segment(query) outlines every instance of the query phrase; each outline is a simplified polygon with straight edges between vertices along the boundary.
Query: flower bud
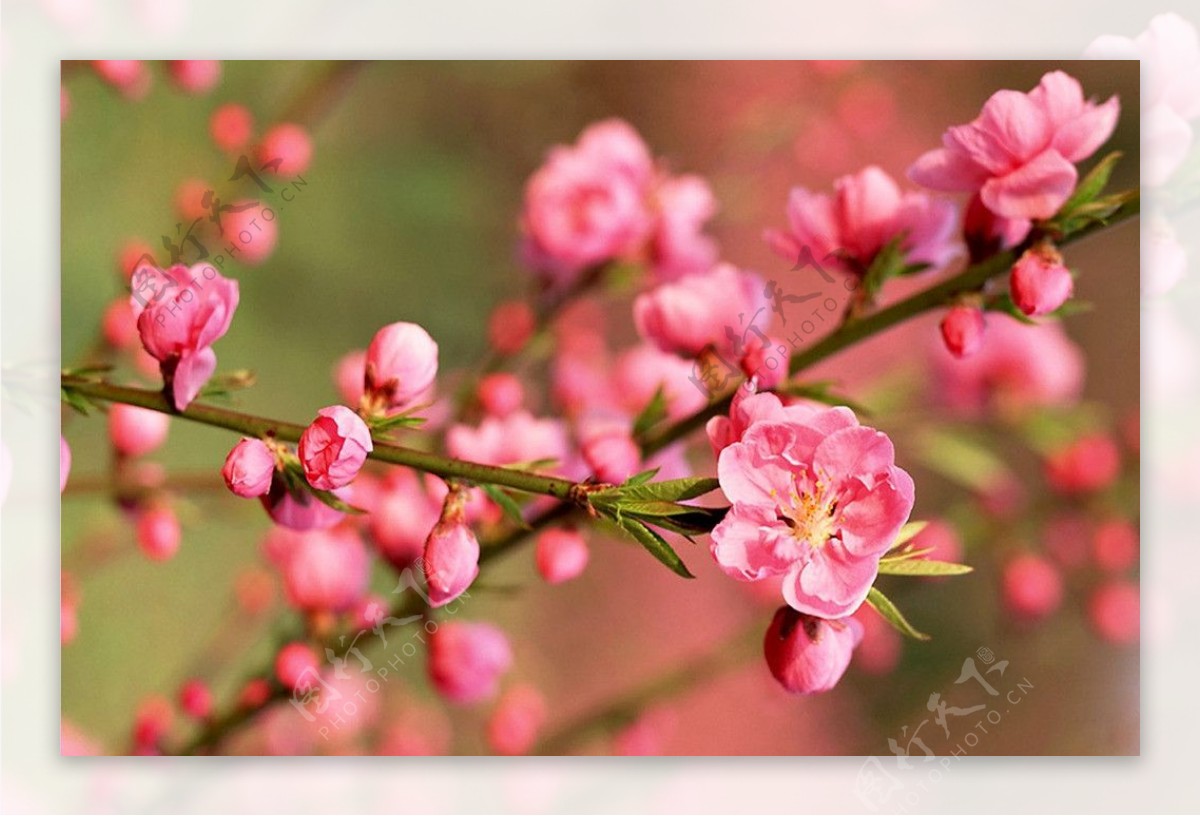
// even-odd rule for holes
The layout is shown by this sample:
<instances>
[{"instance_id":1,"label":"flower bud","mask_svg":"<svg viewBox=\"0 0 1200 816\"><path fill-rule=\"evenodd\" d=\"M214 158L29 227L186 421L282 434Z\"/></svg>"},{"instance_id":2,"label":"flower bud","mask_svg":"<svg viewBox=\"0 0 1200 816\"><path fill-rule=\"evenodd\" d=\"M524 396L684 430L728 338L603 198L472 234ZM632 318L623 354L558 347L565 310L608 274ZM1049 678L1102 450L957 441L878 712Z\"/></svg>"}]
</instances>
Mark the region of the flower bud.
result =
<instances>
[{"instance_id":1,"label":"flower bud","mask_svg":"<svg viewBox=\"0 0 1200 816\"><path fill-rule=\"evenodd\" d=\"M863 632L862 625L855 619L826 620L806 615L786 606L777 611L765 637L764 650L768 666L775 679L789 692L801 694L819 693L832 689L840 679L848 666L854 649L862 639Z\"/></svg>"},{"instance_id":2,"label":"flower bud","mask_svg":"<svg viewBox=\"0 0 1200 816\"><path fill-rule=\"evenodd\" d=\"M524 389L519 379L514 375L504 372L487 375L480 381L477 392L477 398L485 413L498 417L505 417L521 407L524 397Z\"/></svg>"},{"instance_id":3,"label":"flower bud","mask_svg":"<svg viewBox=\"0 0 1200 816\"><path fill-rule=\"evenodd\" d=\"M245 148L253 132L253 116L244 106L234 103L228 103L216 109L210 118L209 127L210 135L218 148L229 153L235 153Z\"/></svg>"},{"instance_id":4,"label":"flower bud","mask_svg":"<svg viewBox=\"0 0 1200 816\"><path fill-rule=\"evenodd\" d=\"M346 406L336 405L319 410L317 419L303 432L298 445L298 454L309 484L318 490L332 490L348 485L359 472L373 446L370 431L363 419Z\"/></svg>"},{"instance_id":5,"label":"flower bud","mask_svg":"<svg viewBox=\"0 0 1200 816\"><path fill-rule=\"evenodd\" d=\"M262 201L253 199L242 199L232 203L229 210L222 214L223 230L229 241L228 251L240 262L253 266L263 263L273 252L278 240L278 218L276 212Z\"/></svg>"},{"instance_id":6,"label":"flower bud","mask_svg":"<svg viewBox=\"0 0 1200 816\"><path fill-rule=\"evenodd\" d=\"M157 505L138 513L136 524L136 537L140 548L149 558L159 561L170 559L177 552L181 542L181 527L174 511L167 505Z\"/></svg>"},{"instance_id":7,"label":"flower bud","mask_svg":"<svg viewBox=\"0 0 1200 816\"><path fill-rule=\"evenodd\" d=\"M138 753L157 753L157 747L170 728L173 719L172 708L168 700L160 696L150 696L141 701L137 709L133 729L133 742Z\"/></svg>"},{"instance_id":8,"label":"flower bud","mask_svg":"<svg viewBox=\"0 0 1200 816\"><path fill-rule=\"evenodd\" d=\"M538 572L549 584L558 584L576 578L584 571L589 559L589 550L583 537L576 529L551 529L543 532L537 537L535 559Z\"/></svg>"},{"instance_id":9,"label":"flower bud","mask_svg":"<svg viewBox=\"0 0 1200 816\"><path fill-rule=\"evenodd\" d=\"M91 66L101 80L118 90L126 97L132 99L139 99L148 91L151 79L149 70L142 60L92 60Z\"/></svg>"},{"instance_id":10,"label":"flower bud","mask_svg":"<svg viewBox=\"0 0 1200 816\"><path fill-rule=\"evenodd\" d=\"M1058 570L1047 560L1034 554L1022 554L1010 561L1004 568L1002 578L1003 597L1007 608L1018 617L1028 619L1039 619L1050 615L1060 606L1063 593L1062 579Z\"/></svg>"},{"instance_id":11,"label":"flower bud","mask_svg":"<svg viewBox=\"0 0 1200 816\"><path fill-rule=\"evenodd\" d=\"M607 425L590 430L582 441L581 452L588 465L599 481L618 485L639 471L641 460L641 450L626 427L619 425Z\"/></svg>"},{"instance_id":12,"label":"flower bud","mask_svg":"<svg viewBox=\"0 0 1200 816\"><path fill-rule=\"evenodd\" d=\"M941 335L947 348L953 356L960 359L971 356L978 352L982 345L985 327L984 317L981 309L971 306L958 305L951 308L946 314L940 324Z\"/></svg>"},{"instance_id":13,"label":"flower bud","mask_svg":"<svg viewBox=\"0 0 1200 816\"><path fill-rule=\"evenodd\" d=\"M1117 478L1120 471L1120 452L1115 442L1105 434L1092 434L1078 439L1050 453L1046 461L1046 476L1052 487L1064 493L1073 494L1099 491L1108 488Z\"/></svg>"},{"instance_id":14,"label":"flower bud","mask_svg":"<svg viewBox=\"0 0 1200 816\"><path fill-rule=\"evenodd\" d=\"M232 448L225 461L222 471L222 475L230 491L243 498L254 498L266 495L270 490L276 466L275 456L261 439L243 438Z\"/></svg>"},{"instance_id":15,"label":"flower bud","mask_svg":"<svg viewBox=\"0 0 1200 816\"><path fill-rule=\"evenodd\" d=\"M313 150L312 142L306 130L297 124L283 123L270 128L264 135L257 149L258 164L279 176L294 176L302 174L308 169L312 158Z\"/></svg>"},{"instance_id":16,"label":"flower bud","mask_svg":"<svg viewBox=\"0 0 1200 816\"><path fill-rule=\"evenodd\" d=\"M348 405L360 405L363 397L363 385L366 360L366 351L362 349L356 349L342 356L335 364L333 371L333 381L343 402Z\"/></svg>"},{"instance_id":17,"label":"flower bud","mask_svg":"<svg viewBox=\"0 0 1200 816\"><path fill-rule=\"evenodd\" d=\"M496 692L500 676L509 670L513 659L510 645L503 632L490 624L454 621L441 624L430 637L427 668L432 682L439 693L451 702L462 704L474 703L493 696Z\"/></svg>"},{"instance_id":18,"label":"flower bud","mask_svg":"<svg viewBox=\"0 0 1200 816\"><path fill-rule=\"evenodd\" d=\"M344 513L320 501L315 495L307 494L294 496L287 488L283 479L273 479L269 493L259 498L270 517L277 525L294 530L302 531L327 529L336 525L345 517ZM333 491L335 495L344 500L349 493L349 487Z\"/></svg>"},{"instance_id":19,"label":"flower bud","mask_svg":"<svg viewBox=\"0 0 1200 816\"><path fill-rule=\"evenodd\" d=\"M488 322L488 338L493 350L502 355L511 355L520 351L532 336L535 330L536 319L531 307L523 301L514 300L500 303L493 309Z\"/></svg>"},{"instance_id":20,"label":"flower bud","mask_svg":"<svg viewBox=\"0 0 1200 816\"><path fill-rule=\"evenodd\" d=\"M367 523L371 538L382 556L397 570L404 570L423 556L426 540L440 516L440 507L423 487L417 474L408 468L391 468L383 480L380 494L370 508Z\"/></svg>"},{"instance_id":21,"label":"flower bud","mask_svg":"<svg viewBox=\"0 0 1200 816\"><path fill-rule=\"evenodd\" d=\"M512 756L527 754L534 746L546 718L546 705L543 697L534 687L522 685L514 687L502 695L487 724L487 738L490 745L497 754Z\"/></svg>"},{"instance_id":22,"label":"flower bud","mask_svg":"<svg viewBox=\"0 0 1200 816\"><path fill-rule=\"evenodd\" d=\"M1112 581L1101 586L1092 593L1088 603L1088 614L1094 630L1105 640L1119 644L1126 644L1136 642L1140 633L1140 595L1138 587L1135 583L1120 581Z\"/></svg>"},{"instance_id":23,"label":"flower bud","mask_svg":"<svg viewBox=\"0 0 1200 816\"><path fill-rule=\"evenodd\" d=\"M410 403L433 385L438 369L438 345L423 328L413 323L397 322L380 329L373 338L367 350L364 384L367 397L379 403L385 408L400 408Z\"/></svg>"},{"instance_id":24,"label":"flower bud","mask_svg":"<svg viewBox=\"0 0 1200 816\"><path fill-rule=\"evenodd\" d=\"M220 79L222 66L220 60L174 60L167 63L168 72L172 81L181 90L190 94L202 94L211 90Z\"/></svg>"},{"instance_id":25,"label":"flower bud","mask_svg":"<svg viewBox=\"0 0 1200 816\"><path fill-rule=\"evenodd\" d=\"M316 677L319 667L318 656L311 646L303 642L291 642L284 646L277 655L274 666L276 678L285 688L293 690L303 688L306 682L306 677Z\"/></svg>"},{"instance_id":26,"label":"flower bud","mask_svg":"<svg viewBox=\"0 0 1200 816\"><path fill-rule=\"evenodd\" d=\"M317 530L301 533L293 537L293 547L283 558L282 568L286 596L290 604L302 610L311 612L320 611L340 612L352 607L365 593L369 575L369 556L358 534L352 529L339 528L335 530Z\"/></svg>"},{"instance_id":27,"label":"flower bud","mask_svg":"<svg viewBox=\"0 0 1200 816\"><path fill-rule=\"evenodd\" d=\"M710 345L723 355L732 354L743 335L754 327L753 321L767 303L762 278L755 273L742 271L728 264L720 264L707 273L692 275L678 281L661 285L638 296L634 303L634 319L639 334L663 350L685 357L697 357Z\"/></svg>"},{"instance_id":28,"label":"flower bud","mask_svg":"<svg viewBox=\"0 0 1200 816\"><path fill-rule=\"evenodd\" d=\"M1071 273L1063 264L1061 255L1051 247L1043 246L1027 250L1015 264L1010 275L1010 287L1012 300L1023 313L1031 316L1044 315L1056 310L1072 296L1074 283Z\"/></svg>"},{"instance_id":29,"label":"flower bud","mask_svg":"<svg viewBox=\"0 0 1200 816\"><path fill-rule=\"evenodd\" d=\"M170 418L165 414L147 409L125 404L117 403L110 407L108 419L109 435L114 448L121 456L132 457L142 456L154 451L165 441L169 430Z\"/></svg>"},{"instance_id":30,"label":"flower bud","mask_svg":"<svg viewBox=\"0 0 1200 816\"><path fill-rule=\"evenodd\" d=\"M428 590L430 605L435 608L443 606L461 595L470 585L478 575L480 550L478 540L465 520L465 508L466 492L460 488L453 488L447 497L441 517L430 533L424 548L423 564Z\"/></svg>"},{"instance_id":31,"label":"flower bud","mask_svg":"<svg viewBox=\"0 0 1200 816\"><path fill-rule=\"evenodd\" d=\"M211 715L213 708L213 695L207 684L195 677L186 681L181 687L179 693L179 706L189 717L199 720L207 719Z\"/></svg>"}]
</instances>

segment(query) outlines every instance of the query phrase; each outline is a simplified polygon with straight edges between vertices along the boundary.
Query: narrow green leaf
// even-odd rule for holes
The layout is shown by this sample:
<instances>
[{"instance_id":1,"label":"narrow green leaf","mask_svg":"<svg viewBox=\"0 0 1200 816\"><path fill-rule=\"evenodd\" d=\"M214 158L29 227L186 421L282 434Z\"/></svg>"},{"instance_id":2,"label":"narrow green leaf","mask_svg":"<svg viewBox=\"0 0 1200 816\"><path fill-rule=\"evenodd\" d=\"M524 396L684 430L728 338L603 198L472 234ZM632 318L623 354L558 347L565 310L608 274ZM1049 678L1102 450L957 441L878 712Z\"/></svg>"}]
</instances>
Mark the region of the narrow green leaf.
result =
<instances>
[{"instance_id":1,"label":"narrow green leaf","mask_svg":"<svg viewBox=\"0 0 1200 816\"><path fill-rule=\"evenodd\" d=\"M928 526L929 521L920 520L915 521L911 521L902 526L898 534L889 551L895 551L913 539Z\"/></svg>"},{"instance_id":2,"label":"narrow green leaf","mask_svg":"<svg viewBox=\"0 0 1200 816\"><path fill-rule=\"evenodd\" d=\"M64 386L60 388L61 399L76 411L85 416L89 415L91 409L95 407L82 395L73 389L68 388Z\"/></svg>"},{"instance_id":3,"label":"narrow green leaf","mask_svg":"<svg viewBox=\"0 0 1200 816\"><path fill-rule=\"evenodd\" d=\"M655 392L651 399L635 419L632 430L633 438L640 438L653 427L667 417L667 403L664 390L661 385Z\"/></svg>"},{"instance_id":4,"label":"narrow green leaf","mask_svg":"<svg viewBox=\"0 0 1200 816\"><path fill-rule=\"evenodd\" d=\"M627 517L623 517L618 520L621 527L625 530L652 555L676 574L685 578L694 578L682 560L669 544L657 533L638 520Z\"/></svg>"},{"instance_id":5,"label":"narrow green leaf","mask_svg":"<svg viewBox=\"0 0 1200 816\"><path fill-rule=\"evenodd\" d=\"M901 633L918 640L929 640L930 636L921 632L913 627L894 604L881 592L873 586L869 591L866 601L886 620Z\"/></svg>"},{"instance_id":6,"label":"narrow green leaf","mask_svg":"<svg viewBox=\"0 0 1200 816\"><path fill-rule=\"evenodd\" d=\"M616 500L626 503L632 501L652 501L675 502L696 498L717 489L719 485L718 479L706 477L690 477L680 479L650 482L632 486L621 486L594 493L593 500L598 499L602 502Z\"/></svg>"},{"instance_id":7,"label":"narrow green leaf","mask_svg":"<svg viewBox=\"0 0 1200 816\"><path fill-rule=\"evenodd\" d=\"M915 451L925 466L958 484L976 491L986 491L997 484L1013 479L1011 471L1001 458L981 442L960 432L945 428L936 430L930 429L918 435Z\"/></svg>"},{"instance_id":8,"label":"narrow green leaf","mask_svg":"<svg viewBox=\"0 0 1200 816\"><path fill-rule=\"evenodd\" d=\"M652 480L661 468L654 468L643 471L628 478L622 485L622 487L633 487L644 484Z\"/></svg>"},{"instance_id":9,"label":"narrow green leaf","mask_svg":"<svg viewBox=\"0 0 1200 816\"><path fill-rule=\"evenodd\" d=\"M426 422L426 418L417 416L403 415L395 415L397 416L386 417L370 420L368 424L373 432L384 432L398 428L409 428L420 427Z\"/></svg>"},{"instance_id":10,"label":"narrow green leaf","mask_svg":"<svg viewBox=\"0 0 1200 816\"><path fill-rule=\"evenodd\" d=\"M1076 213L1082 206L1092 202L1106 187L1116 164L1123 154L1119 151L1114 151L1105 156L1080 182L1075 191L1060 208L1059 215L1071 215Z\"/></svg>"},{"instance_id":11,"label":"narrow green leaf","mask_svg":"<svg viewBox=\"0 0 1200 816\"><path fill-rule=\"evenodd\" d=\"M973 568L968 565L908 557L910 558L881 559L879 566L879 573L890 575L923 576L945 576L966 574L972 572Z\"/></svg>"},{"instance_id":12,"label":"narrow green leaf","mask_svg":"<svg viewBox=\"0 0 1200 816\"><path fill-rule=\"evenodd\" d=\"M490 484L479 485L483 490L501 509L507 518L517 526L522 529L528 530L532 529L523 516L520 507L514 499L496 485Z\"/></svg>"},{"instance_id":13,"label":"narrow green leaf","mask_svg":"<svg viewBox=\"0 0 1200 816\"><path fill-rule=\"evenodd\" d=\"M881 561L899 561L922 557L932 552L934 548L910 549L903 547L891 550Z\"/></svg>"},{"instance_id":14,"label":"narrow green leaf","mask_svg":"<svg viewBox=\"0 0 1200 816\"><path fill-rule=\"evenodd\" d=\"M330 507L341 512L349 514L357 515L366 514L365 510L353 506L342 500L330 491L318 490L310 486L309 491L320 501Z\"/></svg>"}]
</instances>

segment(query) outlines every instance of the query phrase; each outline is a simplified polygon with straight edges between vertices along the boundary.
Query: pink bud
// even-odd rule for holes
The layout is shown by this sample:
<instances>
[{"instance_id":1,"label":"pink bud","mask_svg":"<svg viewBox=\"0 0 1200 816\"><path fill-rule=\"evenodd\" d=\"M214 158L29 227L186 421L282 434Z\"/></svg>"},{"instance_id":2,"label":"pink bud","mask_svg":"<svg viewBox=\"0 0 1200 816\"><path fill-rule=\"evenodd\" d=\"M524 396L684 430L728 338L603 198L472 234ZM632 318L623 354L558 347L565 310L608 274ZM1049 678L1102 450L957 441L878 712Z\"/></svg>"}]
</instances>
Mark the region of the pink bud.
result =
<instances>
[{"instance_id":1,"label":"pink bud","mask_svg":"<svg viewBox=\"0 0 1200 816\"><path fill-rule=\"evenodd\" d=\"M1062 600L1063 586L1059 572L1048 560L1032 554L1022 554L1013 559L1003 568L1002 583L1004 599L1010 611L1019 617L1030 619L1044 618L1057 610Z\"/></svg>"},{"instance_id":2,"label":"pink bud","mask_svg":"<svg viewBox=\"0 0 1200 816\"><path fill-rule=\"evenodd\" d=\"M309 484L320 490L331 490L348 485L359 472L373 446L370 431L361 417L345 406L335 405L319 410L317 418L302 434L298 447L298 454Z\"/></svg>"},{"instance_id":3,"label":"pink bud","mask_svg":"<svg viewBox=\"0 0 1200 816\"><path fill-rule=\"evenodd\" d=\"M369 576L370 563L368 554L357 532L343 527L332 530L314 530L295 535L293 547L282 565L285 590L289 603L302 610L340 612L352 607L365 593Z\"/></svg>"},{"instance_id":4,"label":"pink bud","mask_svg":"<svg viewBox=\"0 0 1200 816\"><path fill-rule=\"evenodd\" d=\"M585 569L589 559L589 550L583 537L576 529L549 529L539 534L536 544L535 559L538 572L549 584L558 584L578 577Z\"/></svg>"},{"instance_id":5,"label":"pink bud","mask_svg":"<svg viewBox=\"0 0 1200 816\"><path fill-rule=\"evenodd\" d=\"M209 128L211 137L218 148L226 152L233 153L240 151L246 146L253 132L253 116L244 106L234 103L228 103L216 109L210 119Z\"/></svg>"},{"instance_id":6,"label":"pink bud","mask_svg":"<svg viewBox=\"0 0 1200 816\"><path fill-rule=\"evenodd\" d=\"M286 689L301 689L318 674L319 666L318 656L311 646L303 642L291 642L283 647L277 654L275 662L275 676Z\"/></svg>"},{"instance_id":7,"label":"pink bud","mask_svg":"<svg viewBox=\"0 0 1200 816\"><path fill-rule=\"evenodd\" d=\"M373 629L389 616L389 607L386 599L377 595L366 595L349 611L355 627L360 630Z\"/></svg>"},{"instance_id":8,"label":"pink bud","mask_svg":"<svg viewBox=\"0 0 1200 816\"><path fill-rule=\"evenodd\" d=\"M1050 453L1046 460L1046 476L1051 486L1064 493L1073 494L1099 491L1108 488L1118 477L1120 470L1120 452L1115 442L1106 434L1092 434L1078 439Z\"/></svg>"},{"instance_id":9,"label":"pink bud","mask_svg":"<svg viewBox=\"0 0 1200 816\"><path fill-rule=\"evenodd\" d=\"M478 575L480 550L478 541L464 517L465 494L459 490L449 493L441 518L431 531L424 548L423 565L428 589L430 605L435 608L443 606L462 595Z\"/></svg>"},{"instance_id":10,"label":"pink bud","mask_svg":"<svg viewBox=\"0 0 1200 816\"><path fill-rule=\"evenodd\" d=\"M512 756L526 754L533 748L546 718L546 705L541 693L531 686L521 685L512 688L502 695L488 722L487 729L488 741L495 753Z\"/></svg>"},{"instance_id":11,"label":"pink bud","mask_svg":"<svg viewBox=\"0 0 1200 816\"><path fill-rule=\"evenodd\" d=\"M941 334L947 348L953 356L960 359L974 355L982 346L985 327L985 323L982 310L976 307L959 305L951 308L946 314L940 324Z\"/></svg>"},{"instance_id":12,"label":"pink bud","mask_svg":"<svg viewBox=\"0 0 1200 816\"><path fill-rule=\"evenodd\" d=\"M1030 316L1043 315L1053 312L1072 296L1074 283L1070 271L1063 265L1061 255L1049 246L1027 250L1015 264L1010 275L1010 287L1012 299L1021 311Z\"/></svg>"},{"instance_id":13,"label":"pink bud","mask_svg":"<svg viewBox=\"0 0 1200 816\"><path fill-rule=\"evenodd\" d=\"M367 522L371 535L381 555L399 571L407 568L423 556L426 541L440 514L439 504L425 491L416 473L405 468L391 468L383 481L381 493L371 507Z\"/></svg>"},{"instance_id":14,"label":"pink bud","mask_svg":"<svg viewBox=\"0 0 1200 816\"><path fill-rule=\"evenodd\" d=\"M427 668L432 682L439 693L452 702L462 704L474 703L493 696L496 692L500 676L509 670L513 659L510 645L504 633L490 624L453 621L442 624L430 637Z\"/></svg>"},{"instance_id":15,"label":"pink bud","mask_svg":"<svg viewBox=\"0 0 1200 816\"><path fill-rule=\"evenodd\" d=\"M432 386L438 370L438 345L422 327L413 323L397 322L384 327L376 333L367 350L364 385L369 397L381 403L385 409L404 407Z\"/></svg>"},{"instance_id":16,"label":"pink bud","mask_svg":"<svg viewBox=\"0 0 1200 816\"><path fill-rule=\"evenodd\" d=\"M477 397L486 414L504 418L521 407L524 397L524 389L519 379L514 375L503 371L485 376L479 383Z\"/></svg>"},{"instance_id":17,"label":"pink bud","mask_svg":"<svg viewBox=\"0 0 1200 816\"><path fill-rule=\"evenodd\" d=\"M1106 571L1114 573L1123 572L1134 567L1138 561L1139 542L1137 529L1125 519L1114 518L1102 522L1097 528L1092 539L1092 552L1097 565Z\"/></svg>"},{"instance_id":18,"label":"pink bud","mask_svg":"<svg viewBox=\"0 0 1200 816\"><path fill-rule=\"evenodd\" d=\"M179 693L179 705L186 715L194 719L203 720L211 715L213 708L213 695L207 684L199 679L193 678L186 681L181 687Z\"/></svg>"},{"instance_id":19,"label":"pink bud","mask_svg":"<svg viewBox=\"0 0 1200 816\"><path fill-rule=\"evenodd\" d=\"M514 300L500 303L492 312L488 324L488 338L493 349L501 355L512 355L520 351L533 335L536 325L536 321L532 308L523 301Z\"/></svg>"},{"instance_id":20,"label":"pink bud","mask_svg":"<svg viewBox=\"0 0 1200 816\"><path fill-rule=\"evenodd\" d=\"M764 651L768 666L776 680L789 692L801 694L819 693L832 689L840 679L848 666L854 649L862 639L863 633L862 625L855 619L826 620L805 615L785 606L777 610L764 640Z\"/></svg>"},{"instance_id":21,"label":"pink bud","mask_svg":"<svg viewBox=\"0 0 1200 816\"><path fill-rule=\"evenodd\" d=\"M142 97L149 88L150 80L150 74L143 62L139 60L94 60L91 64L96 73L103 81L120 91L128 98L135 99Z\"/></svg>"},{"instance_id":22,"label":"pink bud","mask_svg":"<svg viewBox=\"0 0 1200 816\"><path fill-rule=\"evenodd\" d=\"M102 317L102 332L106 342L113 348L119 350L128 349L138 339L138 334L135 315L127 297L119 297L109 304Z\"/></svg>"},{"instance_id":23,"label":"pink bud","mask_svg":"<svg viewBox=\"0 0 1200 816\"><path fill-rule=\"evenodd\" d=\"M257 148L258 165L277 175L284 176L296 176L304 173L309 167L313 152L313 144L306 130L299 125L291 123L283 123L270 128L264 135Z\"/></svg>"},{"instance_id":24,"label":"pink bud","mask_svg":"<svg viewBox=\"0 0 1200 816\"><path fill-rule=\"evenodd\" d=\"M325 529L332 527L344 519L345 514L322 502L312 494L293 496L286 486L283 479L272 480L270 492L259 498L271 519L277 524L292 530L303 531ZM344 501L349 492L349 488L343 488L332 492Z\"/></svg>"},{"instance_id":25,"label":"pink bud","mask_svg":"<svg viewBox=\"0 0 1200 816\"><path fill-rule=\"evenodd\" d=\"M342 356L335 364L333 372L334 383L344 404L351 405L358 405L362 402L366 359L366 351L362 349L357 349Z\"/></svg>"},{"instance_id":26,"label":"pink bud","mask_svg":"<svg viewBox=\"0 0 1200 816\"><path fill-rule=\"evenodd\" d=\"M133 740L136 748L141 752L154 752L171 726L173 716L171 704L165 698L156 695L145 698L139 705L135 717L133 729Z\"/></svg>"},{"instance_id":27,"label":"pink bud","mask_svg":"<svg viewBox=\"0 0 1200 816\"><path fill-rule=\"evenodd\" d=\"M165 505L159 505L140 512L136 521L136 538L141 549L151 560L162 561L170 559L178 551L181 541L181 529L179 521L172 509Z\"/></svg>"},{"instance_id":28,"label":"pink bud","mask_svg":"<svg viewBox=\"0 0 1200 816\"><path fill-rule=\"evenodd\" d=\"M108 424L109 435L114 448L119 455L130 457L142 456L152 452L162 445L168 435L170 420L168 415L147 409L119 403L112 405L109 411Z\"/></svg>"},{"instance_id":29,"label":"pink bud","mask_svg":"<svg viewBox=\"0 0 1200 816\"><path fill-rule=\"evenodd\" d=\"M71 451L69 446L64 437L60 436L60 494L65 490L71 467Z\"/></svg>"},{"instance_id":30,"label":"pink bud","mask_svg":"<svg viewBox=\"0 0 1200 816\"><path fill-rule=\"evenodd\" d=\"M227 248L234 260L253 266L262 264L273 252L278 240L278 216L274 209L257 200L246 199L233 202L230 210L222 214L222 229L230 244Z\"/></svg>"},{"instance_id":31,"label":"pink bud","mask_svg":"<svg viewBox=\"0 0 1200 816\"><path fill-rule=\"evenodd\" d=\"M641 463L641 451L627 427L620 425L609 425L596 428L587 432L582 441L581 452L589 467L600 481L615 484L619 484L639 471Z\"/></svg>"},{"instance_id":32,"label":"pink bud","mask_svg":"<svg viewBox=\"0 0 1200 816\"><path fill-rule=\"evenodd\" d=\"M760 276L740 270L728 264L720 264L708 273L692 275L674 282L661 285L638 296L634 303L634 319L639 334L663 350L687 357L696 357L709 345L723 354L731 353L736 341L749 334L752 328L763 330L766 321L760 315L766 305L765 286Z\"/></svg>"},{"instance_id":33,"label":"pink bud","mask_svg":"<svg viewBox=\"0 0 1200 816\"><path fill-rule=\"evenodd\" d=\"M1093 627L1101 637L1113 643L1124 644L1136 642L1140 633L1140 594L1137 584L1123 581L1114 581L1102 585L1092 593L1088 605L1088 613Z\"/></svg>"},{"instance_id":34,"label":"pink bud","mask_svg":"<svg viewBox=\"0 0 1200 816\"><path fill-rule=\"evenodd\" d=\"M221 62L217 60L176 60L167 62L168 72L173 82L183 91L190 94L202 94L211 90L221 78Z\"/></svg>"},{"instance_id":35,"label":"pink bud","mask_svg":"<svg viewBox=\"0 0 1200 816\"><path fill-rule=\"evenodd\" d=\"M222 471L222 475L230 491L243 498L254 498L266 495L270 490L276 466L275 455L261 439L243 438L232 448L225 461Z\"/></svg>"}]
</instances>

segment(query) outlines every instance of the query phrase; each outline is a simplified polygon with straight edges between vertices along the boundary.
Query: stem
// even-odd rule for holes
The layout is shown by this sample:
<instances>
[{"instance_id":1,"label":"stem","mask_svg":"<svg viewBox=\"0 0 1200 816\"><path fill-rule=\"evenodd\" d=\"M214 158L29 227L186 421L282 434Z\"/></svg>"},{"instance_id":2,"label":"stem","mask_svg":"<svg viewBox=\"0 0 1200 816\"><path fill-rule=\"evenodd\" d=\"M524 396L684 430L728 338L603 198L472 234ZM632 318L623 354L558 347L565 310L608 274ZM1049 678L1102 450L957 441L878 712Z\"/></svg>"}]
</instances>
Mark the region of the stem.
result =
<instances>
[{"instance_id":1,"label":"stem","mask_svg":"<svg viewBox=\"0 0 1200 816\"><path fill-rule=\"evenodd\" d=\"M63 374L61 384L86 397L107 402L132 405L254 437L270 437L287 442L298 442L307 426L248 414L213 406L194 403L182 412L176 410L161 392L119 385ZM581 485L566 479L456 459L373 439L374 448L368 457L375 460L406 466L442 477L501 486L525 492L542 494L573 503L585 502L580 493Z\"/></svg>"},{"instance_id":2,"label":"stem","mask_svg":"<svg viewBox=\"0 0 1200 816\"><path fill-rule=\"evenodd\" d=\"M959 274L870 315L844 323L837 329L807 349L790 357L789 374L793 377L815 364L858 342L916 316L949 303L959 294L980 289L988 280L1009 270L1023 251L1040 237L1035 232L1018 247L998 253L971 266ZM730 390L696 413L646 439L643 449L647 456L699 429L711 418L728 412L734 392ZM1074 243L1098 231L1136 216L1140 208L1140 199L1136 194L1103 223L1094 222L1058 242L1059 247Z\"/></svg>"}]
</instances>

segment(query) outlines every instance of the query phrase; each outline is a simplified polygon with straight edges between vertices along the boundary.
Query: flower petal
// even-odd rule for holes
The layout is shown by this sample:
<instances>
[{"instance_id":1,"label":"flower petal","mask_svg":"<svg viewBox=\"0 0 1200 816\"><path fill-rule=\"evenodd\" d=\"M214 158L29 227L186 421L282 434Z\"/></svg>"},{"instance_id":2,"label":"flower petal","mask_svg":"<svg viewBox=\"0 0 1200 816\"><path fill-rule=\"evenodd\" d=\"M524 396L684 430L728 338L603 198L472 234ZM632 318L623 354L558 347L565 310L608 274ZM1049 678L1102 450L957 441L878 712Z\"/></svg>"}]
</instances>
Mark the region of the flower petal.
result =
<instances>
[{"instance_id":1,"label":"flower petal","mask_svg":"<svg viewBox=\"0 0 1200 816\"><path fill-rule=\"evenodd\" d=\"M981 201L994 213L1006 218L1020 218L1041 219L1053 216L1073 191L1077 177L1076 168L1054 149L1048 149L1034 159L1007 175L986 181L981 190Z\"/></svg>"},{"instance_id":2,"label":"flower petal","mask_svg":"<svg viewBox=\"0 0 1200 816\"><path fill-rule=\"evenodd\" d=\"M789 534L787 529L777 521L772 509L759 506L736 504L712 532L711 552L718 565L725 573L738 580L754 581L785 572L792 566L792 560L778 557L775 543L779 536Z\"/></svg>"},{"instance_id":3,"label":"flower petal","mask_svg":"<svg viewBox=\"0 0 1200 816\"><path fill-rule=\"evenodd\" d=\"M783 597L791 607L803 613L829 619L839 618L852 614L864 601L876 577L878 570L878 560L874 558L847 558L837 545L832 542L812 556L806 564L796 565L783 582Z\"/></svg>"},{"instance_id":4,"label":"flower petal","mask_svg":"<svg viewBox=\"0 0 1200 816\"><path fill-rule=\"evenodd\" d=\"M907 171L908 178L915 183L931 189L950 192L977 190L989 177L987 170L976 163L966 154L960 151L946 148L939 148L928 152L919 157Z\"/></svg>"},{"instance_id":5,"label":"flower petal","mask_svg":"<svg viewBox=\"0 0 1200 816\"><path fill-rule=\"evenodd\" d=\"M840 508L841 539L847 551L854 556L869 556L881 554L890 548L902 526L907 522L913 506L915 489L913 481L907 472L893 466L889 479L880 482Z\"/></svg>"}]
</instances>

